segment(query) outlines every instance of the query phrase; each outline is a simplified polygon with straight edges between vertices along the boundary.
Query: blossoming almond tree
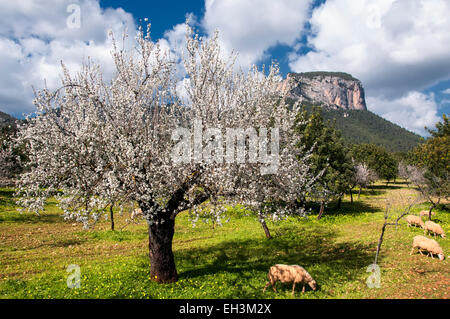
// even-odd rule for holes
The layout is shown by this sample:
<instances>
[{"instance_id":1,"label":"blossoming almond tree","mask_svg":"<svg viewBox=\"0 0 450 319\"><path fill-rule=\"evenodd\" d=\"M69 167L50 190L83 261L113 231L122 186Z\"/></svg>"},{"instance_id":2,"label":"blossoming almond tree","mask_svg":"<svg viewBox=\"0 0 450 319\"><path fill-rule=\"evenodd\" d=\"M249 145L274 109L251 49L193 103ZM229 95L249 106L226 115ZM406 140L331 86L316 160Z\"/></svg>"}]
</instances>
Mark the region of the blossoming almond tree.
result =
<instances>
[{"instance_id":1,"label":"blossoming almond tree","mask_svg":"<svg viewBox=\"0 0 450 319\"><path fill-rule=\"evenodd\" d=\"M371 170L366 163L356 163L353 160L354 170L349 183L349 188L351 199L351 203L353 203L353 195L352 190L357 186L359 186L358 197L359 200L362 188L368 187L371 183L375 182L378 178L375 171Z\"/></svg>"},{"instance_id":2,"label":"blossoming almond tree","mask_svg":"<svg viewBox=\"0 0 450 319\"><path fill-rule=\"evenodd\" d=\"M30 154L26 172L21 176L18 202L23 206L37 212L43 210L45 201L49 196L57 196L65 217L78 220L87 226L106 212L105 208L112 203L137 202L147 220L149 231L150 274L153 280L164 283L177 281L177 274L172 247L176 216L182 211L192 209L211 198L228 197L256 196L261 189L256 180L247 180L251 170L259 174L271 164L269 155L261 151L267 148L264 128L278 127L281 137L280 162L276 163L282 174L288 173L293 158L288 152L288 135L284 135L292 126L294 118L278 94L279 78L277 66L272 66L267 75L253 67L248 73L234 71L233 58L225 59L221 55L217 32L211 39L200 38L187 26L186 49L183 58L187 99L182 99L177 92L178 74L171 56L150 39L149 30L139 29L134 50L120 49L112 34L115 74L111 81L105 81L99 66L89 60L75 77L63 66L64 75L61 88L53 91L45 88L36 92L35 104L38 112L20 131L17 142L28 144ZM222 157L221 146L235 141L224 141L219 133L228 129L255 129L259 135L259 153L238 154L242 161L232 161L229 153ZM302 166L302 177L307 169L306 159L296 156L297 164ZM294 180L299 182L299 188L306 182L301 178ZM277 178L286 182L288 175ZM244 146L250 144L245 138Z\"/></svg>"}]
</instances>

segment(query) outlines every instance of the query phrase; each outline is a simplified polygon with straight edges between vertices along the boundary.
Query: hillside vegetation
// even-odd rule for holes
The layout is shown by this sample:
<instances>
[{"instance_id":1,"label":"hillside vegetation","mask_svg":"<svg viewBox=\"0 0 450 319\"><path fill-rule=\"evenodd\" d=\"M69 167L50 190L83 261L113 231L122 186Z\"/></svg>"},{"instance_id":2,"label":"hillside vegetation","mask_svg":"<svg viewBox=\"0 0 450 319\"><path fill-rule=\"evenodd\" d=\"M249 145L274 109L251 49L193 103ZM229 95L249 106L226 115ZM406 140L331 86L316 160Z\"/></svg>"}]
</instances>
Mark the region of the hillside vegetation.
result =
<instances>
[{"instance_id":1,"label":"hillside vegetation","mask_svg":"<svg viewBox=\"0 0 450 319\"><path fill-rule=\"evenodd\" d=\"M375 144L383 147L392 152L407 152L419 144L423 141L422 137L403 128L369 111L357 110L337 110L326 108L322 108L322 114L325 120L335 120L335 126L341 133L345 141L350 144Z\"/></svg>"}]
</instances>

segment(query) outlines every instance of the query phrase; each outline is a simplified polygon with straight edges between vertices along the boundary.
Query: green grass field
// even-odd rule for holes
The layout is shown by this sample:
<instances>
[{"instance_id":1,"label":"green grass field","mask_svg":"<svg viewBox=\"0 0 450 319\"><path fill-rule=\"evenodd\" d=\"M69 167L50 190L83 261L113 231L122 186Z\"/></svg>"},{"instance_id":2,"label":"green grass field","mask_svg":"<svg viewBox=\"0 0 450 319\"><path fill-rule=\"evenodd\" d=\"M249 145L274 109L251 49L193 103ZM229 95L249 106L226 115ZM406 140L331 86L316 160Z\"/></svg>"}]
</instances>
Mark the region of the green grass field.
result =
<instances>
[{"instance_id":1,"label":"green grass field","mask_svg":"<svg viewBox=\"0 0 450 319\"><path fill-rule=\"evenodd\" d=\"M256 218L236 210L230 210L231 220L220 227L198 222L194 229L186 213L180 214L176 222L176 232L173 245L179 278L178 282L171 284L158 284L150 280L147 227L144 221L137 224L126 223L129 214L116 215L116 231L110 231L109 220L100 221L94 229L83 230L81 225L63 220L55 202L50 200L45 212L40 216L30 213L18 214L12 197L13 189L0 189L0 298L270 298L448 298L450 283L448 252L450 248L449 239L436 238L447 255L444 261L418 254L409 256L413 236L424 233L419 228L408 228L403 220L398 227L388 226L380 254L381 288L367 288L366 280L370 274L365 270L373 262L387 198L393 203L391 215L396 216L407 204L407 198L417 196L416 192L401 183L385 185L380 183L371 190L363 191L360 199L351 204L349 196L345 197L340 210L336 210L334 202L328 207L323 218L319 222L314 213L307 218L293 217L281 222L268 224L274 238L268 241ZM291 284L278 284L278 294L269 289L263 293L269 267L276 263L299 264L309 271L318 284L318 291L307 290L301 295L301 286L296 288L296 294L291 297ZM67 267L70 263L81 266L81 288L67 289ZM447 234L450 229L450 214L442 204L434 219L442 225ZM425 202L413 207L413 214L429 207Z\"/></svg>"}]
</instances>

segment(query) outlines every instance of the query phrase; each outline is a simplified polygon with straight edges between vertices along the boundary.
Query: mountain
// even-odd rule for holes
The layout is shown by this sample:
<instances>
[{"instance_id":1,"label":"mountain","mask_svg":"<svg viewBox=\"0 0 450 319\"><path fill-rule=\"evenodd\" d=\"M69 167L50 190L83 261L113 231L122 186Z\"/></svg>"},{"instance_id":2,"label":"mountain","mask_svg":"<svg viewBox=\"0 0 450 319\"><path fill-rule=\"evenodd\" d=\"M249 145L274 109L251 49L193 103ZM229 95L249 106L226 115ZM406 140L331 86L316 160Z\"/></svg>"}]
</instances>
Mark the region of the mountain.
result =
<instances>
[{"instance_id":1,"label":"mountain","mask_svg":"<svg viewBox=\"0 0 450 319\"><path fill-rule=\"evenodd\" d=\"M321 106L321 113L325 120L332 120L346 142L355 144L366 143L374 143L394 152L406 152L422 142L422 137L386 120L367 110L364 91L361 81L346 73L332 72L309 72L307 73L289 73L278 89L288 95L292 103L299 100L305 106L310 109L314 106ZM16 119L5 113L0 112L0 130L4 131L10 126L14 130Z\"/></svg>"},{"instance_id":2,"label":"mountain","mask_svg":"<svg viewBox=\"0 0 450 319\"><path fill-rule=\"evenodd\" d=\"M422 137L399 126L369 111L363 110L348 110L321 108L323 119L334 121L336 128L340 131L343 138L347 143L356 144L371 143L379 145L384 147L391 152L407 152L419 144L423 141Z\"/></svg>"},{"instance_id":3,"label":"mountain","mask_svg":"<svg viewBox=\"0 0 450 319\"><path fill-rule=\"evenodd\" d=\"M346 73L334 72L308 72L306 73L289 73L280 87L280 91L286 94L292 103L299 101L310 110L315 106L319 106L324 119L334 121L336 128L340 131L343 138L347 143L352 144L373 143L384 147L388 150L394 152L406 152L413 148L423 141L422 137L399 126L367 110L364 90L361 81Z\"/></svg>"},{"instance_id":4,"label":"mountain","mask_svg":"<svg viewBox=\"0 0 450 319\"><path fill-rule=\"evenodd\" d=\"M310 103L336 109L346 109L367 110L364 91L361 81L346 73L332 72L309 72L305 73L289 73L279 89L290 98L295 100L299 100L303 103Z\"/></svg>"}]
</instances>

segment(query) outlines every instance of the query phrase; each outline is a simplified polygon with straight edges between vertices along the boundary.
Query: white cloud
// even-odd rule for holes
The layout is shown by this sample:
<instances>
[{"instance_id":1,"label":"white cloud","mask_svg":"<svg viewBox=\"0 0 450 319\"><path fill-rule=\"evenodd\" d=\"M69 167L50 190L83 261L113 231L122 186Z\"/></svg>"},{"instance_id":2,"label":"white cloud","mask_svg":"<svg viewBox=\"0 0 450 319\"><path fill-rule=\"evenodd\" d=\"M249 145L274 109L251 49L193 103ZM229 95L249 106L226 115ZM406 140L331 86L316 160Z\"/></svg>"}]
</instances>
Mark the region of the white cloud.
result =
<instances>
[{"instance_id":1,"label":"white cloud","mask_svg":"<svg viewBox=\"0 0 450 319\"><path fill-rule=\"evenodd\" d=\"M205 7L205 13L202 24L209 35L212 35L216 29L220 29L220 37L225 50L225 54L229 54L231 50L235 50L239 53L237 64L243 67L248 67L264 58L267 49L278 44L294 45L301 35L308 18L311 0L304 0L300 1L296 0L250 0L246 1L236 0L206 0Z\"/></svg>"},{"instance_id":2,"label":"white cloud","mask_svg":"<svg viewBox=\"0 0 450 319\"><path fill-rule=\"evenodd\" d=\"M176 61L176 67L179 77L181 78L185 76L184 66L182 62L182 56L187 53L186 50L186 31L187 31L185 23L176 24L172 29L168 30L164 33L164 38L157 40L162 50L170 51L171 55L171 58ZM196 24L196 21L194 15L188 15L189 23L191 26Z\"/></svg>"},{"instance_id":3,"label":"white cloud","mask_svg":"<svg viewBox=\"0 0 450 319\"><path fill-rule=\"evenodd\" d=\"M305 55L294 53L290 55L290 68L296 72L315 71L319 70L347 72L363 81L368 99L368 108L382 116L414 131L423 133L423 125L433 125L436 118L437 107L433 96L419 95L420 91L450 77L450 20L447 15L450 10L450 2L446 0L357 0L329 0L314 10L310 20L311 28L307 43L313 50ZM392 111L385 110L386 106L395 107ZM425 103L423 107L416 105L419 101Z\"/></svg>"},{"instance_id":4,"label":"white cloud","mask_svg":"<svg viewBox=\"0 0 450 319\"><path fill-rule=\"evenodd\" d=\"M436 115L438 107L433 94L429 94L427 95L416 91L412 91L399 98L395 99L387 99L375 97L368 97L367 100L368 108L374 110L384 118L420 135L424 136L428 134L424 127L433 127L441 119Z\"/></svg>"},{"instance_id":5,"label":"white cloud","mask_svg":"<svg viewBox=\"0 0 450 319\"><path fill-rule=\"evenodd\" d=\"M0 1L0 10L2 16L0 23L0 67L2 71L0 75L0 110L17 116L34 111L34 107L31 102L33 98L32 87L40 88L44 86L44 78L49 88L55 88L59 83L61 71L60 62L64 62L71 72L79 70L81 63L89 57L96 62L100 63L107 77L112 75L114 68L110 53L111 45L107 32L111 28L119 39L126 26L132 40L135 30L133 17L121 9L101 9L97 0L82 0L78 2L81 10L81 28L69 28L66 22L71 13L66 11L68 5L75 2L68 0L64 1L56 0L24 0L22 1Z\"/></svg>"},{"instance_id":6,"label":"white cloud","mask_svg":"<svg viewBox=\"0 0 450 319\"><path fill-rule=\"evenodd\" d=\"M313 12L311 20L312 33L308 38L308 44L314 50L305 55L292 54L290 66L296 72L315 70L342 71L350 73L362 80L366 87L374 94L381 93L392 98L397 98L412 90L421 90L450 77L450 20L448 16L450 4L447 0L379 0L375 1L367 0L329 0Z\"/></svg>"},{"instance_id":7,"label":"white cloud","mask_svg":"<svg viewBox=\"0 0 450 319\"><path fill-rule=\"evenodd\" d=\"M447 89L442 91L442 93L446 94L450 94L450 88Z\"/></svg>"}]
</instances>

